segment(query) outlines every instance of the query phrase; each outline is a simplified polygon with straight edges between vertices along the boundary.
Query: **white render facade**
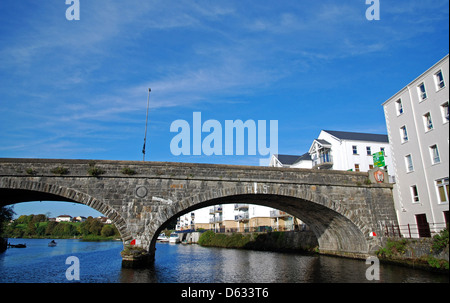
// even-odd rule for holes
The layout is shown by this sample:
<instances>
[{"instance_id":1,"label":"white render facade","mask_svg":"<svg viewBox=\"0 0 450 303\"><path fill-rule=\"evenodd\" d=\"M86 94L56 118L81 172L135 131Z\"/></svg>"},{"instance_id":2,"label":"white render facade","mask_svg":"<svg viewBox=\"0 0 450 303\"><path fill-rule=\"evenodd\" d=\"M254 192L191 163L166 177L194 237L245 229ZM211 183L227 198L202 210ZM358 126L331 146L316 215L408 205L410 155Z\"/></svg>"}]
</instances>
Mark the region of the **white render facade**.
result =
<instances>
[{"instance_id":1,"label":"white render facade","mask_svg":"<svg viewBox=\"0 0 450 303\"><path fill-rule=\"evenodd\" d=\"M394 199L402 235L409 237L425 237L444 228L448 224L449 198L449 83L449 56L447 55L425 72L383 103L384 111L391 149L396 178L396 183L394 187Z\"/></svg>"},{"instance_id":2,"label":"white render facade","mask_svg":"<svg viewBox=\"0 0 450 303\"><path fill-rule=\"evenodd\" d=\"M317 169L348 170L367 172L374 167L373 158L373 154L378 152L383 151L385 156L385 162L388 174L393 175L392 159L387 135L338 131L322 130L317 139L314 140L309 151L312 161L312 167Z\"/></svg>"}]
</instances>

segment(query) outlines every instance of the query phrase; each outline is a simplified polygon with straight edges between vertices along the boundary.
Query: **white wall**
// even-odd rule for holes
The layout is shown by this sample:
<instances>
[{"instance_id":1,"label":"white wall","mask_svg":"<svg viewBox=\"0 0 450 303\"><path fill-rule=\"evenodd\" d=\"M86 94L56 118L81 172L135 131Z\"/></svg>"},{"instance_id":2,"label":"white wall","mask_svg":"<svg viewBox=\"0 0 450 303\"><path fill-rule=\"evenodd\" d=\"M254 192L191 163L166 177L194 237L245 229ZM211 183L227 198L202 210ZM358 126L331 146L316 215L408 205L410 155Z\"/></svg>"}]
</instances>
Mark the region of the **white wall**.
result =
<instances>
[{"instance_id":1,"label":"white wall","mask_svg":"<svg viewBox=\"0 0 450 303\"><path fill-rule=\"evenodd\" d=\"M442 120L441 105L449 100L449 93L448 86L450 85L448 56L447 56L392 97L383 104L389 137L394 160L396 183L394 187L394 198L399 220L401 225L409 224L416 225L415 214L426 214L428 222L444 222L443 211L448 211L449 207L448 203L440 203L435 180L449 176L449 123ZM437 164L432 163L429 147L435 143L438 147L441 162ZM434 74L439 70L443 71L445 85L444 89L436 89ZM430 112L433 122L433 129L429 131L425 129L423 115ZM423 100L419 99L417 87L422 82L426 85L427 99ZM410 154L412 156L414 169L411 173L406 171L405 156ZM402 142L400 131L401 126L407 126L408 142ZM414 184L418 187L419 201L414 201L411 188ZM401 99L403 107L403 113L399 114L396 105L396 101Z\"/></svg>"}]
</instances>

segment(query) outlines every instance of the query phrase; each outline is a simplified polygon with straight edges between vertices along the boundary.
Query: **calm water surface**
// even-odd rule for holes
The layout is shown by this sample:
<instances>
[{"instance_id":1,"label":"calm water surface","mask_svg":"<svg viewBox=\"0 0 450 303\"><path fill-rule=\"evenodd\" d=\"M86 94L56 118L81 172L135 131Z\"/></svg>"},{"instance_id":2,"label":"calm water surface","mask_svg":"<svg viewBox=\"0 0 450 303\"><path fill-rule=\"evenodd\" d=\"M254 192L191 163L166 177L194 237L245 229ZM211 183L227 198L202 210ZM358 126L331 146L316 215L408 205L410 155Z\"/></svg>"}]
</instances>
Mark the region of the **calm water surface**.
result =
<instances>
[{"instance_id":1,"label":"calm water surface","mask_svg":"<svg viewBox=\"0 0 450 303\"><path fill-rule=\"evenodd\" d=\"M66 265L67 256L77 256L80 261L80 282L85 283L94 282L98 283L135 282L181 282L190 283L201 282L214 283L219 282L250 283L269 282L273 283L296 282L314 283L319 282L323 283L374 282L366 280L365 273L368 267L364 261L322 256L310 256L290 254L214 248L206 248L196 245L157 244L156 260L153 269L122 269L120 253L123 247L121 242L85 242L69 239L57 240L57 247L48 247L48 239L8 239L11 244L26 243L28 248L10 248L0 256L0 282L32 282L50 283L71 282L66 279L66 271L71 264ZM449 282L449 276L395 266L380 264L380 282Z\"/></svg>"}]
</instances>

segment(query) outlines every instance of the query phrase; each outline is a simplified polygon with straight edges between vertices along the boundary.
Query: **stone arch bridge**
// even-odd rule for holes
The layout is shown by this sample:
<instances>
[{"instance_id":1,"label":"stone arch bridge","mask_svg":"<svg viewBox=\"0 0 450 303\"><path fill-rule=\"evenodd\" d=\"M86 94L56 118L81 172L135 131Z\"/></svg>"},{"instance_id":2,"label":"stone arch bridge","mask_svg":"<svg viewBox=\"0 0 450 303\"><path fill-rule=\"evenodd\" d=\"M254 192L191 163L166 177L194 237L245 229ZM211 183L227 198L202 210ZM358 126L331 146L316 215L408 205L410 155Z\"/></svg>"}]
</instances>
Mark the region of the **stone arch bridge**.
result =
<instances>
[{"instance_id":1,"label":"stone arch bridge","mask_svg":"<svg viewBox=\"0 0 450 303\"><path fill-rule=\"evenodd\" d=\"M0 205L31 201L65 201L85 204L99 211L112 220L120 232L125 246L136 238L136 245L148 251L147 259L153 260L156 238L167 222L173 218L196 209L212 205L230 203L249 203L263 205L283 210L299 218L309 226L316 236L321 253L364 258L382 244L384 226L397 224L392 195L392 184L368 182L369 173L321 170L183 163L45 159L16 159L0 158ZM377 236L371 236L371 232L375 232Z\"/></svg>"}]
</instances>

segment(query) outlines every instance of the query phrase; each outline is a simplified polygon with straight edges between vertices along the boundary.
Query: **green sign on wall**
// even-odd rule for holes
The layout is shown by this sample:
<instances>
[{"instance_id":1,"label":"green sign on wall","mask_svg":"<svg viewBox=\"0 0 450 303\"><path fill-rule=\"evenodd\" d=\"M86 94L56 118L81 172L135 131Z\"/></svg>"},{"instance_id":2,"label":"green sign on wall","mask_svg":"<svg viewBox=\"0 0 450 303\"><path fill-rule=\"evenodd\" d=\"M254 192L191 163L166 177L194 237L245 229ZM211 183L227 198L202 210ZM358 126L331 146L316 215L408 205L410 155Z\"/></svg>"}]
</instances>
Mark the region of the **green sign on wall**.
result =
<instances>
[{"instance_id":1,"label":"green sign on wall","mask_svg":"<svg viewBox=\"0 0 450 303\"><path fill-rule=\"evenodd\" d=\"M385 165L384 152L381 151L373 154L373 158L374 166L377 167L384 167Z\"/></svg>"}]
</instances>

